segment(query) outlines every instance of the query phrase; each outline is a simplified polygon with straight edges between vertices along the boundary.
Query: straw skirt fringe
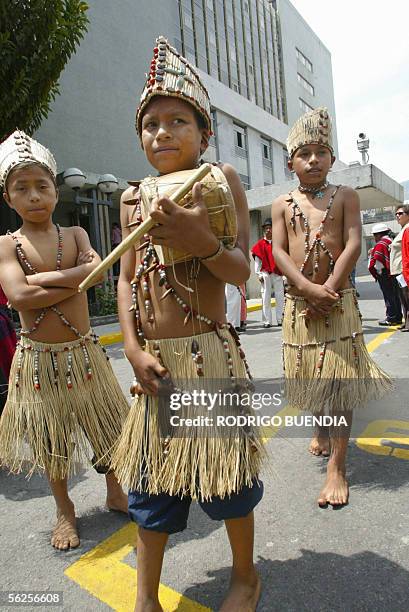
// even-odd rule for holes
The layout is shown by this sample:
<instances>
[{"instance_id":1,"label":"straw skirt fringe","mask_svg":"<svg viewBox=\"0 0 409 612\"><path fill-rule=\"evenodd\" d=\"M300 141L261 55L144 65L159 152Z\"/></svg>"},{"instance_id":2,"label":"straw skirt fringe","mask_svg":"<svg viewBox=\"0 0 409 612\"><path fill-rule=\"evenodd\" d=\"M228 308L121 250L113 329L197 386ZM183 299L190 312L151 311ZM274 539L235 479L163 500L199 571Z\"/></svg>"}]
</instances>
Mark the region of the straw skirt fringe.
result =
<instances>
[{"instance_id":1,"label":"straw skirt fringe","mask_svg":"<svg viewBox=\"0 0 409 612\"><path fill-rule=\"evenodd\" d=\"M340 292L341 298L327 318L306 321L302 313L308 306L303 298L287 295L283 323L283 362L285 377L286 396L289 402L298 409L313 412L325 411L330 413L351 411L372 399L377 399L392 388L391 378L371 359L364 342L360 313L354 289L348 289Z\"/></svg>"},{"instance_id":2,"label":"straw skirt fringe","mask_svg":"<svg viewBox=\"0 0 409 612\"><path fill-rule=\"evenodd\" d=\"M259 473L264 453L257 429L232 428L226 427L203 434L195 427L178 428L177 436L166 436L163 426L165 408L155 397L140 395L133 403L115 452L112 465L120 482L132 490L145 491L151 494L187 495L205 500L218 496L222 498L240 490L245 485L251 486ZM246 370L234 340L228 330L219 330L220 338L215 331L195 336L203 356L203 379L223 379L228 389L232 390L222 343L223 338L228 341L230 354L233 361L234 376L243 381L246 377ZM169 371L176 385L178 380L198 382L198 376L191 352L192 337L147 341L146 351L155 355L153 344L159 345L162 362ZM197 406L183 413L187 418L198 416ZM204 388L200 383L195 388Z\"/></svg>"},{"instance_id":3,"label":"straw skirt fringe","mask_svg":"<svg viewBox=\"0 0 409 612\"><path fill-rule=\"evenodd\" d=\"M110 466L112 447L120 435L122 424L129 410L128 404L115 377L104 350L93 333L88 333L84 338L65 343L46 344L21 337L14 357L10 373L8 398L0 423L0 465L8 467L12 473L18 473L27 467L29 476L35 471L46 471L52 480L62 479L76 472L78 464L90 463L92 457L95 466Z\"/></svg>"}]
</instances>

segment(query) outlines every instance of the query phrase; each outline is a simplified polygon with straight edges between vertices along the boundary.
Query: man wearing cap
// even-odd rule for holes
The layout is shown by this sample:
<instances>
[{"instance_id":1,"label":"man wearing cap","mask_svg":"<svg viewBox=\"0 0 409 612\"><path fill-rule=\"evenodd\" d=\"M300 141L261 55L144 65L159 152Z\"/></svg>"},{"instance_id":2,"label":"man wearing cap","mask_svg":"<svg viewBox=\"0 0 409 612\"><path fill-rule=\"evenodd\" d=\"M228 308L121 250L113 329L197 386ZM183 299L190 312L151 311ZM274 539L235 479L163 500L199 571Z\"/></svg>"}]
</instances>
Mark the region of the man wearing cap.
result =
<instances>
[{"instance_id":1,"label":"man wearing cap","mask_svg":"<svg viewBox=\"0 0 409 612\"><path fill-rule=\"evenodd\" d=\"M267 218L262 226L264 236L253 246L251 250L255 263L255 272L258 276L261 285L262 301L262 318L265 329L272 326L271 291L273 286L274 292L276 304L275 312L277 326L281 326L283 317L284 293L284 286L281 272L275 263L272 248L272 222L271 218Z\"/></svg>"},{"instance_id":2,"label":"man wearing cap","mask_svg":"<svg viewBox=\"0 0 409 612\"><path fill-rule=\"evenodd\" d=\"M375 245L372 251L368 269L377 282L378 281L383 295L386 307L386 316L385 320L379 321L379 325L387 326L394 325L400 325L402 322L402 314L397 281L390 273L390 250L392 241L390 237L390 228L382 222L374 225L372 231L375 241Z\"/></svg>"}]
</instances>

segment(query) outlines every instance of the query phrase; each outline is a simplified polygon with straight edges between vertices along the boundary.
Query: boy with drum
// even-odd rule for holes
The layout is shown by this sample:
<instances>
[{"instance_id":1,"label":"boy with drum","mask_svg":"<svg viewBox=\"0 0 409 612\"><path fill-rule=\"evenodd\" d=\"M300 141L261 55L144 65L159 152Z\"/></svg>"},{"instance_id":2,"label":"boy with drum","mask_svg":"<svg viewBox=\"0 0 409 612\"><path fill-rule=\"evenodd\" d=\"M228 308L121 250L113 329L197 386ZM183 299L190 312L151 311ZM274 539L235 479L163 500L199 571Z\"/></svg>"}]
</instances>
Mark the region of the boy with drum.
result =
<instances>
[{"instance_id":1,"label":"boy with drum","mask_svg":"<svg viewBox=\"0 0 409 612\"><path fill-rule=\"evenodd\" d=\"M134 392L136 396L117 448L113 466L121 482L129 487L129 515L139 525L137 547L138 573L136 611L162 610L157 596L165 547L169 535L185 529L192 499L197 500L211 519L225 521L233 556L233 567L229 591L221 607L222 611L255 610L260 592L260 581L253 564L253 510L262 498L263 488L258 478L262 455L260 443L254 432L243 432L235 437L223 434L207 437L185 429L183 434L170 429L167 436L161 433L160 421L167 412L157 398L164 381L226 379L234 386L238 379L247 379L248 369L238 338L225 321L224 286L226 282L239 286L249 278L249 217L245 193L237 173L231 165L221 164L225 191L229 188L233 197L238 229L237 238L228 246L212 232L201 182L193 186L190 208L182 207L163 196L154 199L150 213L156 225L145 238L122 256L118 292L119 313L126 355L135 373ZM147 159L161 176L176 172L184 176L198 167L211 133L210 106L208 94L195 71L161 36L155 48L149 75L136 116L136 126ZM125 191L121 201L121 225L124 239L143 220L141 194L138 183ZM160 261L160 253L167 249L191 254L190 260L176 263Z\"/></svg>"}]
</instances>

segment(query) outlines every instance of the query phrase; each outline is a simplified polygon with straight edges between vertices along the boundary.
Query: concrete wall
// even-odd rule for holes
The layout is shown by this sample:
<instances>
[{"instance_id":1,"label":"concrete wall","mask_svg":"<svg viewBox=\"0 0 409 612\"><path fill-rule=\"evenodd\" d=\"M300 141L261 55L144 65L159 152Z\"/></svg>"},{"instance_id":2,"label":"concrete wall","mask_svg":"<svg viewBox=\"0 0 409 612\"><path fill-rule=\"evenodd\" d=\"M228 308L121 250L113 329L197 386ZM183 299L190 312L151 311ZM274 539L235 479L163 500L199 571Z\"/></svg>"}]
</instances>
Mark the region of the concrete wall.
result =
<instances>
[{"instance_id":1,"label":"concrete wall","mask_svg":"<svg viewBox=\"0 0 409 612\"><path fill-rule=\"evenodd\" d=\"M89 31L61 76L60 87L61 94L52 105L52 111L37 133L38 139L51 148L55 154L60 171L74 165L86 172L102 173L110 172L121 178L140 178L151 171L140 148L134 126L135 112L144 83L155 37L162 32L173 43L179 32L179 18L176 0L121 0L118 4L106 0L89 0ZM218 158L236 164L233 136L233 120L248 127L248 152L251 187L264 185L260 135L272 141L274 178L276 183L284 179L283 150L288 130L287 125L205 73L200 73L208 89L213 106L217 109ZM298 86L296 72L295 41L300 39L317 67L316 79L321 101L325 101L331 109L333 99L330 54L287 0L282 0L279 7L283 40L283 52L286 81L287 101L290 121L296 117L298 106Z\"/></svg>"},{"instance_id":2,"label":"concrete wall","mask_svg":"<svg viewBox=\"0 0 409 612\"><path fill-rule=\"evenodd\" d=\"M133 178L148 174L149 167L140 148L134 125L136 109L145 80L145 73L148 69L155 38L163 32L172 40L177 34L178 15L173 0L122 0L115 2L108 0L88 0L90 25L87 33L76 54L69 62L61 77L60 84L61 95L57 97L52 106L52 111L35 136L52 149L56 157L59 170L74 166L86 171L101 173L110 172L119 177Z\"/></svg>"}]
</instances>

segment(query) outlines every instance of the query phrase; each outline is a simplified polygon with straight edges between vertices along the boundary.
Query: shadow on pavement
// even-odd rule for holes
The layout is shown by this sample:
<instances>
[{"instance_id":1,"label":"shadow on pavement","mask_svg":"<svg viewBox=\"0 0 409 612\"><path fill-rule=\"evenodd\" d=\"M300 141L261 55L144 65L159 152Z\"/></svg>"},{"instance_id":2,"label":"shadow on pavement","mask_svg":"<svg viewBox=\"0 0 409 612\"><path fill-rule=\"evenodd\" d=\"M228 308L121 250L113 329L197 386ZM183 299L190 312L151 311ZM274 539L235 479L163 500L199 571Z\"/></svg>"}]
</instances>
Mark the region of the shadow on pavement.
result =
<instances>
[{"instance_id":1,"label":"shadow on pavement","mask_svg":"<svg viewBox=\"0 0 409 612\"><path fill-rule=\"evenodd\" d=\"M368 550L348 556L328 552L324 553L301 549L299 558L282 561L267 559L260 557L256 564L257 569L262 581L262 595L256 612L276 612L286 611L297 612L313 610L315 612L360 612L364 611L381 612L388 610L407 610L409 573L399 565ZM218 609L228 587L230 576L230 567L207 573L210 580L185 590L184 595L214 609Z\"/></svg>"},{"instance_id":2,"label":"shadow on pavement","mask_svg":"<svg viewBox=\"0 0 409 612\"><path fill-rule=\"evenodd\" d=\"M409 481L409 477L408 462L391 456L376 455L365 452L354 444L349 448L347 468L348 478L351 486L358 489L383 489L389 491L393 491L408 485Z\"/></svg>"},{"instance_id":3,"label":"shadow on pavement","mask_svg":"<svg viewBox=\"0 0 409 612\"><path fill-rule=\"evenodd\" d=\"M382 490L393 491L408 485L409 481L409 473L407 461L391 456L377 455L369 453L357 447L352 441L348 446L347 465L347 478L350 486L356 494L360 494L362 489L371 490L384 489ZM327 459L319 458L321 461L320 470L325 476L327 467Z\"/></svg>"},{"instance_id":4,"label":"shadow on pavement","mask_svg":"<svg viewBox=\"0 0 409 612\"><path fill-rule=\"evenodd\" d=\"M6 498L13 501L25 501L31 499L51 496L51 492L45 475L35 474L29 479L27 478L25 472L17 475L10 474L4 469L0 469L0 494ZM76 475L70 478L69 483L69 489L86 479L86 470L84 469L79 471Z\"/></svg>"},{"instance_id":5,"label":"shadow on pavement","mask_svg":"<svg viewBox=\"0 0 409 612\"><path fill-rule=\"evenodd\" d=\"M123 513L117 512L111 512L106 509L102 509L98 506L90 509L84 514L78 517L77 522L81 540L81 546L68 552L72 564L80 557L100 544L129 522L129 517ZM214 531L224 527L223 521L213 521L208 518L196 503L192 502L189 516L188 527L182 532L170 535L166 548L167 551L186 542L207 538ZM122 560L132 566L136 566L136 558L133 552ZM132 546L136 546L136 538L128 542ZM106 552L102 551L100 554L105 557ZM57 551L57 555L62 556Z\"/></svg>"}]
</instances>

